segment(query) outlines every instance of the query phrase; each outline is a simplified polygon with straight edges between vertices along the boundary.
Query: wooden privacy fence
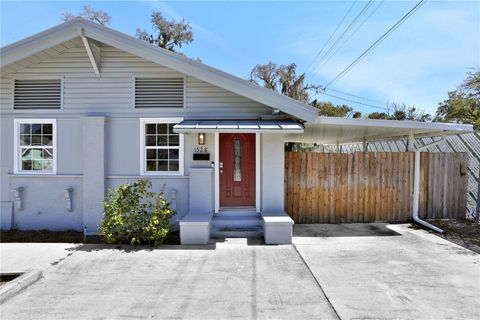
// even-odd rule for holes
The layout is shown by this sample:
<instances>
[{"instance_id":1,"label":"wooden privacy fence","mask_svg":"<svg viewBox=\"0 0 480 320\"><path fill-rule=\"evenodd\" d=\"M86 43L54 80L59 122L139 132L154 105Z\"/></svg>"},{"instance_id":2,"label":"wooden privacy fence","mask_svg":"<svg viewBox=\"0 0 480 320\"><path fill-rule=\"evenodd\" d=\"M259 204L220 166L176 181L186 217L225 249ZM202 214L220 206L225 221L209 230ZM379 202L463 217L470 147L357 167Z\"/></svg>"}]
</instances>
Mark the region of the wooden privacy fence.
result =
<instances>
[{"instance_id":1,"label":"wooden privacy fence","mask_svg":"<svg viewBox=\"0 0 480 320\"><path fill-rule=\"evenodd\" d=\"M330 153L285 152L285 209L296 223L337 223L387 221L411 221L414 171L414 152L397 152L393 153L383 152L360 152L347 154ZM466 153L421 153L420 195L420 217L425 218L464 218L466 213L466 196L468 156Z\"/></svg>"}]
</instances>

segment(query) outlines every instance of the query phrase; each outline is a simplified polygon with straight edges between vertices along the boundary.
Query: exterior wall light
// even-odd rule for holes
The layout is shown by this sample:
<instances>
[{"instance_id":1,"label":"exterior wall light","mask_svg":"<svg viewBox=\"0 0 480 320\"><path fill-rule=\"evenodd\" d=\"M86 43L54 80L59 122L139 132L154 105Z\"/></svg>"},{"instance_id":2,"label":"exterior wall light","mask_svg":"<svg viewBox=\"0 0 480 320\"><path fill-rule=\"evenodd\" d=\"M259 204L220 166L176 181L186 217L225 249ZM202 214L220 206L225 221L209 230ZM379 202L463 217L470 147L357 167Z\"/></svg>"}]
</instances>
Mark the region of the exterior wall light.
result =
<instances>
[{"instance_id":1,"label":"exterior wall light","mask_svg":"<svg viewBox=\"0 0 480 320\"><path fill-rule=\"evenodd\" d=\"M198 144L201 145L205 145L205 133L198 133Z\"/></svg>"}]
</instances>

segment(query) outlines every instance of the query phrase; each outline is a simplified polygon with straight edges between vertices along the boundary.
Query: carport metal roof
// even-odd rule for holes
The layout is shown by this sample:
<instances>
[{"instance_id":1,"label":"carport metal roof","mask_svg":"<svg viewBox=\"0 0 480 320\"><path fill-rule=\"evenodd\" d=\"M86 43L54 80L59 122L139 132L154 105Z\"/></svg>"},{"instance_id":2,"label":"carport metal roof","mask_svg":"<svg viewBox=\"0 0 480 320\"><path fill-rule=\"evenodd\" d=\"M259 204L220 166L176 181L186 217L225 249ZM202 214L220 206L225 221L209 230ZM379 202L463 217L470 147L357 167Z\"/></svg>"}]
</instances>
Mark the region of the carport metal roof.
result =
<instances>
[{"instance_id":1,"label":"carport metal roof","mask_svg":"<svg viewBox=\"0 0 480 320\"><path fill-rule=\"evenodd\" d=\"M314 123L305 123L305 129L303 134L290 134L286 136L286 141L293 142L305 142L327 144L337 144L367 141L378 140L386 140L404 138L412 135L416 138L420 137L448 135L473 132L473 126L471 125L449 123L427 122L388 120L366 119L356 119L329 117L318 117Z\"/></svg>"},{"instance_id":2,"label":"carport metal roof","mask_svg":"<svg viewBox=\"0 0 480 320\"><path fill-rule=\"evenodd\" d=\"M304 132L304 127L295 121L291 120L186 120L179 123L174 126L174 131L178 133L200 133L198 132L206 133L213 132L226 133L230 132L261 133L280 133L284 134L287 133L300 134Z\"/></svg>"}]
</instances>

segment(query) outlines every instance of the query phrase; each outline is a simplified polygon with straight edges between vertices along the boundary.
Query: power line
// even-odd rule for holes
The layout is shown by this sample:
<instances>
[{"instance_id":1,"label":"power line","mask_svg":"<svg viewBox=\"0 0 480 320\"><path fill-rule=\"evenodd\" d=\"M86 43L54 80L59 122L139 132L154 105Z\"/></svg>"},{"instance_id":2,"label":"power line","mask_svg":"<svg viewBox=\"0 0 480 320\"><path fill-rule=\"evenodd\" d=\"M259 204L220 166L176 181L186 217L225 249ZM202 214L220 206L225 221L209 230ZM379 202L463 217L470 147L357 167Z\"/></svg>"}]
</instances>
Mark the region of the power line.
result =
<instances>
[{"instance_id":1,"label":"power line","mask_svg":"<svg viewBox=\"0 0 480 320\"><path fill-rule=\"evenodd\" d=\"M334 50L339 42L343 39L348 32L356 23L363 15L368 8L372 4L373 0L371 0L367 2L367 3L357 15L353 20L342 33L335 41L325 53L321 56L316 65L318 66L328 54ZM317 68L315 67L314 72Z\"/></svg>"},{"instance_id":2,"label":"power line","mask_svg":"<svg viewBox=\"0 0 480 320\"><path fill-rule=\"evenodd\" d=\"M362 100L374 102L381 103L385 103L385 101L376 100L362 97L357 95L352 94L342 91L334 89L330 89L329 87L328 91L331 91L339 93L345 95L357 98Z\"/></svg>"},{"instance_id":3,"label":"power line","mask_svg":"<svg viewBox=\"0 0 480 320\"><path fill-rule=\"evenodd\" d=\"M327 64L344 45L359 31L362 27L371 17L379 8L382 4L383 4L384 0L382 0L367 17L368 18L364 19L357 29L354 30L346 40L342 42L338 48L320 65L316 68L316 72L319 72L323 66Z\"/></svg>"},{"instance_id":4,"label":"power line","mask_svg":"<svg viewBox=\"0 0 480 320\"><path fill-rule=\"evenodd\" d=\"M315 93L312 97L312 98L319 94L322 94L328 96L345 101L357 104L374 108L386 111L388 114L393 110L387 106L389 105L388 100L384 102L384 101L369 99L356 95L351 94L343 91L331 89L327 89L327 90L337 92L346 95L358 98L364 100L382 103L386 103L387 107L383 107L350 99L346 98L340 96L327 93L324 91L319 91ZM418 109L418 106L414 108L419 110L417 111L427 115L426 111L422 109Z\"/></svg>"},{"instance_id":5,"label":"power line","mask_svg":"<svg viewBox=\"0 0 480 320\"><path fill-rule=\"evenodd\" d=\"M365 103L341 97L324 92L319 91L317 94L321 94L332 97L338 99L353 103L370 107L382 110L389 111L389 109L385 107L381 107L376 105ZM316 94L312 96L312 97L316 95Z\"/></svg>"},{"instance_id":6,"label":"power line","mask_svg":"<svg viewBox=\"0 0 480 320\"><path fill-rule=\"evenodd\" d=\"M387 37L397 28L405 21L417 10L428 0L421 0L408 12L378 39L366 50L348 66L327 84L324 88L327 88L345 74L362 59Z\"/></svg>"},{"instance_id":7,"label":"power line","mask_svg":"<svg viewBox=\"0 0 480 320\"><path fill-rule=\"evenodd\" d=\"M310 63L305 70L305 73L307 73L310 68L314 63L315 61L320 55L326 47L330 41L336 33L340 27L355 5L357 1L358 0L355 0L349 8L341 20L337 25L334 31L330 36L321 49L317 54L311 61Z\"/></svg>"}]
</instances>

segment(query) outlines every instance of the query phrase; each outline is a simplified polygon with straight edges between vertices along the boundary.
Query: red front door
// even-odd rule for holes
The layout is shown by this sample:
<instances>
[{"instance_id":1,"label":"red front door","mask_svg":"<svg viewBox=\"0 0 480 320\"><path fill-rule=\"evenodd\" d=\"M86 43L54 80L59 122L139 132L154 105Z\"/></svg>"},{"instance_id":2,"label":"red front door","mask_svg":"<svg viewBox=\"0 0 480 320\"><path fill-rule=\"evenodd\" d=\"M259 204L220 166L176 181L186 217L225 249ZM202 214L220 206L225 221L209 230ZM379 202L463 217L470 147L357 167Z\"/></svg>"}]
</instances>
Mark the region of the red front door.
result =
<instances>
[{"instance_id":1,"label":"red front door","mask_svg":"<svg viewBox=\"0 0 480 320\"><path fill-rule=\"evenodd\" d=\"M231 133L220 133L220 156L220 207L237 206L255 206L255 201L256 197L255 188L255 134Z\"/></svg>"}]
</instances>

